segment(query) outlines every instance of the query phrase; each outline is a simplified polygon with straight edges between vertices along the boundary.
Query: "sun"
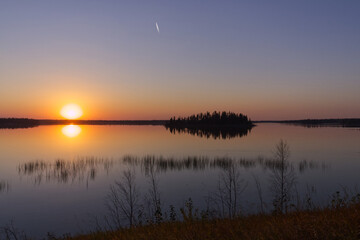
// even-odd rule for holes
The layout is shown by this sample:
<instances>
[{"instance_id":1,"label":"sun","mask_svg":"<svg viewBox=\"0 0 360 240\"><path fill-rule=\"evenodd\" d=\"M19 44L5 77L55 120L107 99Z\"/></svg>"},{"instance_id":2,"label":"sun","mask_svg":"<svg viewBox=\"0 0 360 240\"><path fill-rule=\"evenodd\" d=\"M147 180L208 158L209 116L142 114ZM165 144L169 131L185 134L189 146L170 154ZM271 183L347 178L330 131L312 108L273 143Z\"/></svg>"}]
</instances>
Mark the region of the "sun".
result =
<instances>
[{"instance_id":1,"label":"sun","mask_svg":"<svg viewBox=\"0 0 360 240\"><path fill-rule=\"evenodd\" d=\"M81 107L76 104L67 104L61 109L60 113L64 118L71 119L76 119L82 116L83 115L83 111L82 111Z\"/></svg>"}]
</instances>

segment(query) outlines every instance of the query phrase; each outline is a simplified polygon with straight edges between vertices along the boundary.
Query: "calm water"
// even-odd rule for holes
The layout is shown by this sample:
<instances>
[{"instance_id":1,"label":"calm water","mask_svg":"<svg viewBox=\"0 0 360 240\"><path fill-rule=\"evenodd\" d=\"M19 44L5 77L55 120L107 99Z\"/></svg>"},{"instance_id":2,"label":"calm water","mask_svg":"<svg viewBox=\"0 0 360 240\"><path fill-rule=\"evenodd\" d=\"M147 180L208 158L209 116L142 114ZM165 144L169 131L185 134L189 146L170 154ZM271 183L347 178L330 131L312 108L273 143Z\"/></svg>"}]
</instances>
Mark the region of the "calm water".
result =
<instances>
[{"instance_id":1,"label":"calm water","mask_svg":"<svg viewBox=\"0 0 360 240\"><path fill-rule=\"evenodd\" d=\"M290 161L293 167L296 180L296 189L300 196L304 196L308 189L312 189L312 197L318 205L328 202L334 192L346 187L355 191L360 182L360 131L356 129L334 128L307 128L296 126L263 123L258 125L245 136L228 139L220 139L206 138L188 134L173 134L162 126L44 126L28 129L0 130L0 227L12 221L16 227L33 236L44 236L48 231L56 234L85 232L92 228L95 217L101 220L107 213L105 204L110 185L121 178L122 170L130 168L136 170L136 181L143 198L148 191L149 179L146 175L146 167L141 158L149 155L163 158L162 162L156 165L163 209L167 211L171 203L177 208L182 207L187 199L191 197L196 207L204 208L207 196L214 195L222 169L215 159L226 157L236 162L245 190L241 193L240 201L243 212L250 213L259 211L259 200L253 177L259 178L267 208L271 210L271 190L269 184L271 177L271 170L260 159L271 159L275 145L282 139L286 140L290 147ZM131 156L138 161L123 161L125 156ZM183 159L194 157L190 162Z\"/></svg>"}]
</instances>

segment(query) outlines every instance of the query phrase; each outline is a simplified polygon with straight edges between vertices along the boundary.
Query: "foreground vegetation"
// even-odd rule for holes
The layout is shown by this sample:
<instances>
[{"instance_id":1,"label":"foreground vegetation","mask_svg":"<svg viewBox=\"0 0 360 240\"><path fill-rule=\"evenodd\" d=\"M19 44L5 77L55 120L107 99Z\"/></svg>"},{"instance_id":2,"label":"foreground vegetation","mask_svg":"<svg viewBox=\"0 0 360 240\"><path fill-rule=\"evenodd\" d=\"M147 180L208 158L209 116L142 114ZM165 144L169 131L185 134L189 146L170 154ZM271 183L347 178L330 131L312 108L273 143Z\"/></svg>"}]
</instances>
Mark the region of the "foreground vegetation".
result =
<instances>
[{"instance_id":1,"label":"foreground vegetation","mask_svg":"<svg viewBox=\"0 0 360 240\"><path fill-rule=\"evenodd\" d=\"M360 239L360 208L359 195L349 200L337 197L341 196L337 193L328 207L297 210L281 214L261 214L246 216L239 216L228 218L211 219L207 215L201 214L191 208L182 209L183 221L175 221L170 218L166 221L158 223L151 223L144 225L139 225L128 228L122 228L118 230L101 230L84 235L72 236L69 235L58 238L51 234L47 236L47 240L73 240L122 239L132 240L145 239L163 239L182 240L209 239L207 240L229 239L250 240L257 239L282 240L280 239L299 240L309 239L316 240L324 240ZM0 229L0 239L24 239L28 240L32 239L18 232L12 227Z\"/></svg>"},{"instance_id":2,"label":"foreground vegetation","mask_svg":"<svg viewBox=\"0 0 360 240\"><path fill-rule=\"evenodd\" d=\"M136 217L138 198L135 181L135 173L131 171L125 171L122 180L111 187L108 204L109 216L113 221L115 228L106 228L94 233L65 239L186 239L312 239L360 239L360 195L349 193L345 188L343 195L339 192L335 193L327 207L317 207L313 202L310 195L305 196L304 201L294 201L293 193L295 174L288 161L290 153L288 144L281 139L274 149L274 161L278 163L272 172L271 188L273 193L272 211L264 211L261 189L258 185L259 197L261 204L261 214L245 216L238 203L241 194L246 186L241 179L237 166L231 164L226 167L220 176L218 192L213 195L214 206L201 211L194 209L191 198L186 202L184 208L180 209L181 216L177 217L173 207L170 207L170 212L166 213L162 207L154 161L150 158L149 175L152 185L150 189L150 209L152 213L143 221ZM121 215L126 216L129 227L124 227L121 223Z\"/></svg>"},{"instance_id":3,"label":"foreground vegetation","mask_svg":"<svg viewBox=\"0 0 360 240\"><path fill-rule=\"evenodd\" d=\"M198 218L189 214L183 222L166 222L144 226L139 226L128 229L124 229L116 231L100 232L74 237L66 237L65 239L87 240L90 239L190 239L273 239L297 239L301 240L306 239L360 239L360 204L356 203L340 207L333 206L324 209L295 211L287 214L269 215L264 214L244 217L238 217L231 219L220 219L210 220Z\"/></svg>"},{"instance_id":4,"label":"foreground vegetation","mask_svg":"<svg viewBox=\"0 0 360 240\"><path fill-rule=\"evenodd\" d=\"M247 184L241 177L239 166L250 166L256 163L242 160L238 162L225 159L189 158L179 161L148 156L140 159L127 156L122 160L132 166L123 171L120 178L110 185L105 204L107 212L103 219L95 217L93 222L89 227L93 232L77 236L65 235L61 238L57 238L48 233L48 239L61 239L66 240L81 239L194 239L360 239L360 194L356 194L358 190L353 191L343 187L342 192L336 192L326 206L313 202L312 197L313 190L309 190L302 198L295 188L296 173L294 171L294 165L289 161L290 151L289 145L283 139L275 147L272 158L266 161L259 159L258 163L268 167L271 172L268 186L271 191L271 203L264 201L262 190L258 178L254 177L260 205L258 214L246 215L246 209L241 207L240 202ZM171 204L168 209L162 200L159 185L158 173L167 169L181 169L185 167L200 168L206 166L217 166L222 169L219 174L217 189L205 198L205 208L195 209L191 197L178 212ZM91 158L68 164L59 160L54 164L49 165L45 162L32 162L19 166L19 173L24 175L39 174L37 178L41 179L43 175L66 182L79 176L88 176L95 179L95 168L98 164L111 165L107 160ZM0 239L33 239L28 237L11 223L0 228ZM149 184L146 194L140 192L136 180L136 173L134 165L141 165Z\"/></svg>"}]
</instances>

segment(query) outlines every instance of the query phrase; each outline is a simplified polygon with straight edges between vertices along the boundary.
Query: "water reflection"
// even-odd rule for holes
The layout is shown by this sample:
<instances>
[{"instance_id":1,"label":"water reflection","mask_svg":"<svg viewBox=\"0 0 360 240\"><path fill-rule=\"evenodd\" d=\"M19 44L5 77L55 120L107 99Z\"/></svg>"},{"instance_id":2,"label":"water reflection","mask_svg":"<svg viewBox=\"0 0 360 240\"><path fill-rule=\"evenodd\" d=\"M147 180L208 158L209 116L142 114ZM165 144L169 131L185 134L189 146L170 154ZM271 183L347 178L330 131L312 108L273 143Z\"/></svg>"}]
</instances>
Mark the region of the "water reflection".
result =
<instances>
[{"instance_id":1,"label":"water reflection","mask_svg":"<svg viewBox=\"0 0 360 240\"><path fill-rule=\"evenodd\" d=\"M282 124L260 123L244 138L232 138L228 140L215 140L197 137L187 134L172 134L162 126L92 126L80 125L82 131L76 138L69 138L62 133L62 128L67 125L45 126L23 130L0 129L0 182L3 181L0 194L1 209L0 222L4 223L12 219L23 229L32 234L45 233L50 229L59 234L68 232L75 233L79 231L78 222L88 220L89 215L100 216L105 212L104 201L109 185L119 178L123 170L134 167L137 175L136 180L142 193L148 194L149 179L144 176L154 164L158 172L159 186L164 207L173 204L176 209L190 196L196 205L204 209L207 205L203 198L216 191L219 175L228 162L223 160L225 156L236 161L242 178L250 184L241 197L241 202L246 210L255 212L258 207L264 205L259 202L258 192L262 193L265 210L271 210L273 197L270 187L272 168L282 166L271 160L274 145L280 138L287 139L291 145L291 162L295 168L298 196L307 196L307 186L315 186L316 192L309 196L319 205L327 200L330 193L337 191L342 186L352 187L359 184L359 175L360 159L359 148L360 136L359 132L340 128L305 128ZM108 162L93 164L85 160L85 156L105 157L115 157ZM125 154L138 157L126 158L117 158ZM83 157L86 167L81 164L78 156ZM34 222L34 216L41 216L41 220ZM254 176L258 177L259 185L255 184ZM147 154L154 157L143 157ZM7 182L10 188L8 192Z\"/></svg>"},{"instance_id":2,"label":"water reflection","mask_svg":"<svg viewBox=\"0 0 360 240\"><path fill-rule=\"evenodd\" d=\"M259 157L255 159L248 159L242 158L238 159L226 157L221 157L215 158L190 156L185 158L180 159L151 156L146 156L142 158L138 158L133 156L125 156L122 160L122 162L136 167L137 166L141 167L146 176L150 173L150 169L154 169L158 172L160 172L190 170L197 171L203 171L209 169L227 169L233 165L245 169L249 169L259 167L264 171L268 170L281 169L282 165L276 159L270 158ZM326 170L331 166L329 165L311 160L301 160L303 161L290 163L291 167L295 168L299 173L303 173L308 170L319 169Z\"/></svg>"},{"instance_id":3,"label":"water reflection","mask_svg":"<svg viewBox=\"0 0 360 240\"><path fill-rule=\"evenodd\" d=\"M58 159L51 163L39 160L27 162L18 166L18 172L20 176L32 177L36 184L53 181L60 183L72 183L76 181L80 182L84 181L94 180L100 171L105 171L107 175L111 169L117 164L122 164L141 169L144 175L147 176L153 171L165 173L169 171L182 171L186 170L199 171L205 171L209 169L228 169L230 165L247 170L255 168L260 168L265 171L269 170L272 171L283 167L277 160L270 158L259 157L255 159L248 159L242 158L238 159L226 157L221 157L215 158L190 156L185 158L165 158L161 156L146 156L142 157L130 156L125 156L117 161L110 159L91 157L80 157L74 160L68 160ZM292 168L296 169L298 173L303 173L308 170L319 169L326 170L330 166L320 162L303 160L303 161L290 163Z\"/></svg>"},{"instance_id":4,"label":"water reflection","mask_svg":"<svg viewBox=\"0 0 360 240\"><path fill-rule=\"evenodd\" d=\"M62 129L62 133L66 136L70 138L73 138L77 136L81 133L81 129L80 126L76 125L71 125L73 124L65 126Z\"/></svg>"},{"instance_id":5,"label":"water reflection","mask_svg":"<svg viewBox=\"0 0 360 240\"><path fill-rule=\"evenodd\" d=\"M1 180L0 181L0 193L4 192L8 192L10 188L9 183L5 181Z\"/></svg>"},{"instance_id":6,"label":"water reflection","mask_svg":"<svg viewBox=\"0 0 360 240\"><path fill-rule=\"evenodd\" d=\"M61 159L56 160L52 163L48 163L40 160L36 161L29 162L22 164L18 167L18 172L20 176L29 176L33 177L36 184L39 184L43 182L43 180L47 182L51 181L55 181L59 183L72 183L76 181L80 182L86 180L95 180L99 168L102 167L107 173L113 164L112 160L105 159L92 157L82 157L84 158L79 158L73 161L68 161Z\"/></svg>"},{"instance_id":7,"label":"water reflection","mask_svg":"<svg viewBox=\"0 0 360 240\"><path fill-rule=\"evenodd\" d=\"M234 127L230 126L222 127L218 127L210 126L212 127L200 126L194 126L196 127L188 126L184 127L180 126L165 126L167 130L169 130L172 134L181 133L185 133L198 136L201 137L209 138L211 137L215 139L229 139L237 137L243 137L250 133L251 131L251 127L247 128L241 127Z\"/></svg>"}]
</instances>

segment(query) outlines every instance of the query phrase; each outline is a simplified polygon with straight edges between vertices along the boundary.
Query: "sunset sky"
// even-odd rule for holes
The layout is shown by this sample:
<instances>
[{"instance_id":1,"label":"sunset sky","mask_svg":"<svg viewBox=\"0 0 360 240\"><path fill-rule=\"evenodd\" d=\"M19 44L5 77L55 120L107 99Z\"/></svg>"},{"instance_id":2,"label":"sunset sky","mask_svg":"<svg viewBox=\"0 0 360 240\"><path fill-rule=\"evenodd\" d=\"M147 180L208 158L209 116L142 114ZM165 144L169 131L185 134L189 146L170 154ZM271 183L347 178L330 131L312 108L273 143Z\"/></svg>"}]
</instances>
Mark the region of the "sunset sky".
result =
<instances>
[{"instance_id":1,"label":"sunset sky","mask_svg":"<svg viewBox=\"0 0 360 240\"><path fill-rule=\"evenodd\" d=\"M96 1L90 0L28 1L0 0L0 117L61 118L60 109L68 103L76 103L82 107L85 119L167 119L174 115L183 116L200 112L219 110L242 112L254 120L276 120L287 119L360 117L360 0L349 0L253 1L126 1L112 0Z\"/></svg>"}]
</instances>

